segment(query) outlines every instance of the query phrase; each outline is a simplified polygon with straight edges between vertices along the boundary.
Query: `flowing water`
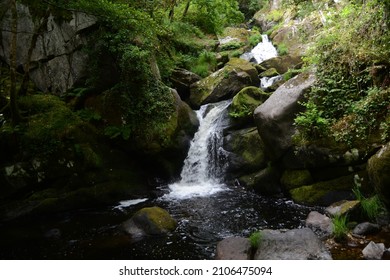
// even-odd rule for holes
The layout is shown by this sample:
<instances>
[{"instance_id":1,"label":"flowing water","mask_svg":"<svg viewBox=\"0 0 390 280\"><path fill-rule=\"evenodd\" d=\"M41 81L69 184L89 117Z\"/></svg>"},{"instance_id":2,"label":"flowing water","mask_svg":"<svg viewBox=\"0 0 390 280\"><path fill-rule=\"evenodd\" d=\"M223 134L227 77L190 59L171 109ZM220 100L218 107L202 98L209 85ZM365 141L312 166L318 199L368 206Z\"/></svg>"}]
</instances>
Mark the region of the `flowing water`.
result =
<instances>
[{"instance_id":1,"label":"flowing water","mask_svg":"<svg viewBox=\"0 0 390 280\"><path fill-rule=\"evenodd\" d=\"M230 105L230 100L204 106L197 112L200 122L199 130L195 135L182 171L179 182L159 187L150 197L134 200L124 201L110 207L98 209L88 209L33 218L31 217L0 225L0 259L7 259L209 259L213 259L217 242L228 236L242 236L247 237L254 231L265 228L277 229L284 228L297 228L302 226L311 208L298 205L287 199L262 197L238 185L226 185L223 180L226 161L222 147L222 137L228 121L226 108ZM150 206L159 206L168 210L178 222L178 228L167 236L150 237L140 240L133 240L121 230L121 223L130 218L137 210Z\"/></svg>"},{"instance_id":2,"label":"flowing water","mask_svg":"<svg viewBox=\"0 0 390 280\"><path fill-rule=\"evenodd\" d=\"M271 42L266 34L260 36L262 36L262 42L258 43L250 52L243 54L242 58L249 60L253 58L255 59L258 64L259 64L264 61L274 57L278 56L277 50L276 49Z\"/></svg>"}]
</instances>

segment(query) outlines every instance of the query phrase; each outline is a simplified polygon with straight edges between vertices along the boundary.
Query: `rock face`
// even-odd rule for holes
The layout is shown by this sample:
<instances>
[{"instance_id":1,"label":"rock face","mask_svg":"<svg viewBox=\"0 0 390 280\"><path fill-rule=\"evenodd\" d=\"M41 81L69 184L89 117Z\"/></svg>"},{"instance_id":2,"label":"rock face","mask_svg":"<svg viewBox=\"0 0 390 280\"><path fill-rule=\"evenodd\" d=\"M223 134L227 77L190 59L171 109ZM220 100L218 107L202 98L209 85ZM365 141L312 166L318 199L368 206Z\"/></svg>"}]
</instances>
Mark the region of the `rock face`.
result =
<instances>
[{"instance_id":1,"label":"rock face","mask_svg":"<svg viewBox=\"0 0 390 280\"><path fill-rule=\"evenodd\" d=\"M147 235L159 235L167 233L174 230L177 226L177 222L173 219L167 211L159 207L148 207L137 211L131 219L123 223L122 228L134 238L141 238Z\"/></svg>"},{"instance_id":2,"label":"rock face","mask_svg":"<svg viewBox=\"0 0 390 280\"><path fill-rule=\"evenodd\" d=\"M41 36L39 36L31 57L31 62L30 77L41 91L59 94L63 93L67 90L82 82L85 77L88 59L87 55L83 52L82 47L87 44L86 33L90 31L96 24L96 18L82 13L73 12L69 21L65 20L59 21L52 15L49 16L45 27ZM28 7L23 5L18 5L18 20L17 55L16 53L18 67L22 67L27 60L29 47L31 43L32 35L35 31L35 25L32 16ZM2 31L0 50L0 57L9 64L11 35L10 32ZM0 24L3 26L3 30L10 30L10 12L8 11Z\"/></svg>"},{"instance_id":3,"label":"rock face","mask_svg":"<svg viewBox=\"0 0 390 280\"><path fill-rule=\"evenodd\" d=\"M190 94L190 85L201 80L201 77L196 74L189 71L185 69L175 69L172 74L170 79L172 83L172 88L176 89L182 100L185 101L189 98Z\"/></svg>"},{"instance_id":4,"label":"rock face","mask_svg":"<svg viewBox=\"0 0 390 280\"><path fill-rule=\"evenodd\" d=\"M285 232L277 230L262 230L262 236L259 247L255 254L255 259L258 260L328 260L332 259L330 254L322 243L310 228L305 228L301 229L296 229L285 231Z\"/></svg>"},{"instance_id":5,"label":"rock face","mask_svg":"<svg viewBox=\"0 0 390 280\"><path fill-rule=\"evenodd\" d=\"M291 79L281 86L261 105L255 110L254 114L255 122L258 128L259 133L265 144L270 157L273 161L279 159L292 145L292 137L295 132L294 121L295 115L303 110L302 105L298 104L305 99L304 94L311 88L315 81L315 76L310 73L303 73Z\"/></svg>"},{"instance_id":6,"label":"rock face","mask_svg":"<svg viewBox=\"0 0 390 280\"><path fill-rule=\"evenodd\" d=\"M258 86L260 82L256 68L249 62L245 60L237 58L232 58L223 68L203 79L191 85L191 93L189 101L190 105L194 108L198 109L201 105L213 102L224 100L232 97L242 89L249 86Z\"/></svg>"},{"instance_id":7,"label":"rock face","mask_svg":"<svg viewBox=\"0 0 390 280\"><path fill-rule=\"evenodd\" d=\"M230 237L221 241L217 244L216 255L216 260L249 260L250 258L251 245L249 240L247 238L239 237Z\"/></svg>"},{"instance_id":8,"label":"rock face","mask_svg":"<svg viewBox=\"0 0 390 280\"><path fill-rule=\"evenodd\" d=\"M386 207L390 209L390 143L385 144L376 154L369 159L367 168L370 180L374 186L377 193L381 196L382 200L386 203Z\"/></svg>"}]
</instances>

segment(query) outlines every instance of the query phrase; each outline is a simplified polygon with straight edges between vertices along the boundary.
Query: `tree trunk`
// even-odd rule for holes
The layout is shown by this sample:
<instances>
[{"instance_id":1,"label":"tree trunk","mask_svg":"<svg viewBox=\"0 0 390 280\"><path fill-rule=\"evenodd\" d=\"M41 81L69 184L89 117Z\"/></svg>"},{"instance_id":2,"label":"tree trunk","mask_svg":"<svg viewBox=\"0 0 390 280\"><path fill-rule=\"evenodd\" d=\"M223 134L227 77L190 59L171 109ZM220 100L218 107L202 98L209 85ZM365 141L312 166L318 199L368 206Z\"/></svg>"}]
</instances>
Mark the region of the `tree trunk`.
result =
<instances>
[{"instance_id":1,"label":"tree trunk","mask_svg":"<svg viewBox=\"0 0 390 280\"><path fill-rule=\"evenodd\" d=\"M11 121L14 126L20 123L21 117L18 106L18 95L16 89L16 69L17 65L16 65L17 31L17 22L18 18L17 13L16 0L11 0L11 31L12 35L11 39L10 58L10 77L11 81L10 92L10 101Z\"/></svg>"}]
</instances>

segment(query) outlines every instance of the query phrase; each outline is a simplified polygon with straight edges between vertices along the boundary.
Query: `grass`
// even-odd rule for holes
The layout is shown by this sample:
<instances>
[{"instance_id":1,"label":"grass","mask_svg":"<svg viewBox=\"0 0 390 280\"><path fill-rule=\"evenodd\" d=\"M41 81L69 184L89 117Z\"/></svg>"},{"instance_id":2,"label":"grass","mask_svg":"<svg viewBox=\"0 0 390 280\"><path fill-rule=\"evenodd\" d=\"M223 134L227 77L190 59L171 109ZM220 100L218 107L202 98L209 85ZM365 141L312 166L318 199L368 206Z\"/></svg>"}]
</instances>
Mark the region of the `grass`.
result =
<instances>
[{"instance_id":1,"label":"grass","mask_svg":"<svg viewBox=\"0 0 390 280\"><path fill-rule=\"evenodd\" d=\"M367 198L363 195L360 188L361 184L358 182L356 182L359 179L355 179L355 184L356 184L355 188L352 190L357 200L359 200L363 214L371 221L375 221L375 220L384 210L385 209L381 201L378 196L379 195L370 196L372 197Z\"/></svg>"},{"instance_id":2,"label":"grass","mask_svg":"<svg viewBox=\"0 0 390 280\"><path fill-rule=\"evenodd\" d=\"M257 232L253 232L249 237L249 239L251 246L252 249L255 250L260 246L262 238L262 232L260 231L255 231Z\"/></svg>"},{"instance_id":3,"label":"grass","mask_svg":"<svg viewBox=\"0 0 390 280\"><path fill-rule=\"evenodd\" d=\"M332 218L333 232L334 237L336 241L342 241L346 240L348 231L349 231L347 224L348 220L347 215L337 215Z\"/></svg>"}]
</instances>

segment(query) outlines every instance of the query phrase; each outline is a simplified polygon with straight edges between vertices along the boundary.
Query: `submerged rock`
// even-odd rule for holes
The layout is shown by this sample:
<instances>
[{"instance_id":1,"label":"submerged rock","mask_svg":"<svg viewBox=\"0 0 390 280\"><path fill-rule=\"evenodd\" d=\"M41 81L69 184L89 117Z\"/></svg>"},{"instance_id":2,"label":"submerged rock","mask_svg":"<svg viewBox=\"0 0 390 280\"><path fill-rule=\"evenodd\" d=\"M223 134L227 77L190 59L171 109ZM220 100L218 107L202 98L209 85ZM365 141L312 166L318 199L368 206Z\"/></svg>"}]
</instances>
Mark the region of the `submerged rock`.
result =
<instances>
[{"instance_id":1,"label":"submerged rock","mask_svg":"<svg viewBox=\"0 0 390 280\"><path fill-rule=\"evenodd\" d=\"M241 237L229 237L217 243L216 254L215 259L220 260L250 260L251 246L249 239Z\"/></svg>"},{"instance_id":2,"label":"submerged rock","mask_svg":"<svg viewBox=\"0 0 390 280\"><path fill-rule=\"evenodd\" d=\"M294 229L285 231L275 230L262 230L262 236L259 247L256 252L254 258L257 260L328 260L333 259L324 245L311 229L307 228L303 228L301 229Z\"/></svg>"}]
</instances>

